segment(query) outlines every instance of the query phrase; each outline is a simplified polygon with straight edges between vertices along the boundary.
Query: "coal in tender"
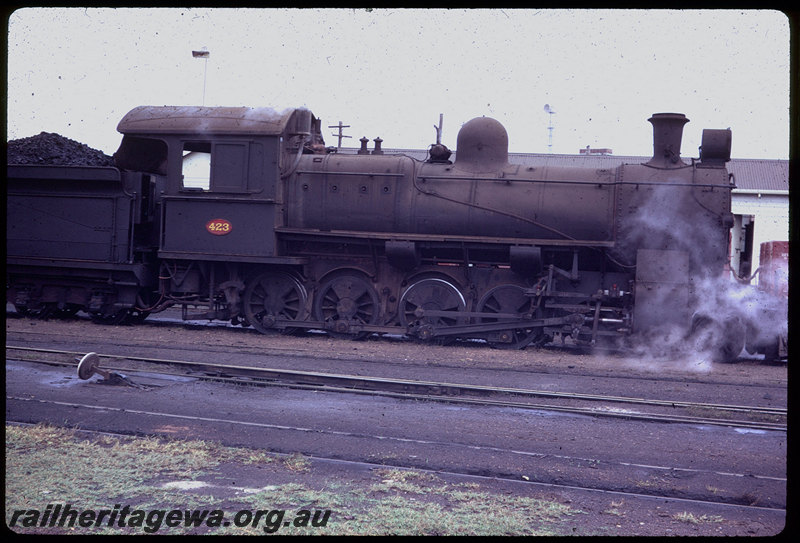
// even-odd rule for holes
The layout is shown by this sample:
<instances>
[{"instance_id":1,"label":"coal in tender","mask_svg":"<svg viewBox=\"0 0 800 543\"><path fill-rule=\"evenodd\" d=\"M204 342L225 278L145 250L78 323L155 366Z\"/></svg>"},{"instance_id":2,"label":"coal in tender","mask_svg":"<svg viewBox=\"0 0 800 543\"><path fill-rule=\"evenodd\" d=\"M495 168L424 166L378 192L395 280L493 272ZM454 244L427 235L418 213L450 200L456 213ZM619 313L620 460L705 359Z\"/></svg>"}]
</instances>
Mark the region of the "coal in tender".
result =
<instances>
[{"instance_id":1,"label":"coal in tender","mask_svg":"<svg viewBox=\"0 0 800 543\"><path fill-rule=\"evenodd\" d=\"M42 132L35 136L8 141L7 146L7 164L48 165L79 166L97 166L101 167L114 166L114 159L100 151L55 133Z\"/></svg>"}]
</instances>

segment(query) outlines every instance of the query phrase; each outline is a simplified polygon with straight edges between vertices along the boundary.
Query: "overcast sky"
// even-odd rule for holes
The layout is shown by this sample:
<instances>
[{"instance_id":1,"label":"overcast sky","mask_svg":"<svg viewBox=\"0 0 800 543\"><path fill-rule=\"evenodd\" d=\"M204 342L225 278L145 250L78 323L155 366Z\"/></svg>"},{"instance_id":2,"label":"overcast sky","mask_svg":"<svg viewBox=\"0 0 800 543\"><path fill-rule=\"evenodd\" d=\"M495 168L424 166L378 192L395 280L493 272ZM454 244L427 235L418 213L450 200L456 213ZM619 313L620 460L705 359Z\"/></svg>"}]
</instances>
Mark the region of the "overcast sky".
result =
<instances>
[{"instance_id":1,"label":"overcast sky","mask_svg":"<svg viewBox=\"0 0 800 543\"><path fill-rule=\"evenodd\" d=\"M139 9L26 8L10 14L8 33L8 140L52 131L112 155L122 138L115 128L125 113L137 105L195 105L307 107L327 125L347 124L345 146L357 147L359 137L382 137L384 147L424 148L435 141L435 126L443 113L443 143L455 150L458 128L473 117L488 116L499 120L509 133L510 152L575 153L587 146L612 148L615 155L652 155L652 128L646 119L655 112L683 112L691 121L685 128L681 155L696 158L703 128L732 128L734 158L789 158L789 22L781 12L752 10L614 10L218 9ZM207 60L194 58L190 52L204 48L211 52ZM326 145L337 145L331 129L325 128Z\"/></svg>"}]
</instances>

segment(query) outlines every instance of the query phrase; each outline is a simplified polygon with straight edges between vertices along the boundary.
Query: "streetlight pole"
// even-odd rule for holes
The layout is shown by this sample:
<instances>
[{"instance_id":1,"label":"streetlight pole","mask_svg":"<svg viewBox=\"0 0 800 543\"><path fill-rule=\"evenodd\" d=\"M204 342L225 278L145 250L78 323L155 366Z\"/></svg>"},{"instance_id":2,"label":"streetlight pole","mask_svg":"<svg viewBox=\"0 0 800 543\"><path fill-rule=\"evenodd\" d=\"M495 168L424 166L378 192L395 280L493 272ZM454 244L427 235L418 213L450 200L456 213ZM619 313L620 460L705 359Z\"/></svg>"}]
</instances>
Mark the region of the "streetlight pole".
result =
<instances>
[{"instance_id":1,"label":"streetlight pole","mask_svg":"<svg viewBox=\"0 0 800 543\"><path fill-rule=\"evenodd\" d=\"M203 87L202 104L204 107L206 88L207 63L210 53L205 47L201 50L193 50L192 53L193 58L200 58L204 59L205 64L204 69L204 80Z\"/></svg>"}]
</instances>

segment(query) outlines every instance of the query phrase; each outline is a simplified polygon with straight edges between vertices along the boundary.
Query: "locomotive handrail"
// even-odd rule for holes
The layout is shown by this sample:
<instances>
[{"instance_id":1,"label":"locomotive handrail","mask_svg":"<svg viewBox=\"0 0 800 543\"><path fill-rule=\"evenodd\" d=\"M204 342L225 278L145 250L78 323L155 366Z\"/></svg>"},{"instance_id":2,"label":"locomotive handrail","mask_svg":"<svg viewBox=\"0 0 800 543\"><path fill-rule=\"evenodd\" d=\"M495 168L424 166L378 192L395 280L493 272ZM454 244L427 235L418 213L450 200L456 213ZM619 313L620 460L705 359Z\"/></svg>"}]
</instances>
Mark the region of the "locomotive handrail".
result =
<instances>
[{"instance_id":1,"label":"locomotive handrail","mask_svg":"<svg viewBox=\"0 0 800 543\"><path fill-rule=\"evenodd\" d=\"M281 174L281 178L285 179L289 177L294 173L300 162L301 158L303 154L306 137L303 135L301 135L299 140L298 147L298 151L292 164L291 168L286 172Z\"/></svg>"},{"instance_id":2,"label":"locomotive handrail","mask_svg":"<svg viewBox=\"0 0 800 543\"><path fill-rule=\"evenodd\" d=\"M617 183L615 182L589 181L574 181L558 180L536 179L505 177L470 177L466 176L462 177L431 175L419 175L418 178L425 180L439 180L462 181L501 181L507 183L513 181L532 183L545 183L549 182L563 184L608 185L612 185Z\"/></svg>"},{"instance_id":3,"label":"locomotive handrail","mask_svg":"<svg viewBox=\"0 0 800 543\"><path fill-rule=\"evenodd\" d=\"M335 175L356 176L379 177L404 177L406 173L393 173L371 172L362 172L340 171L324 171L324 172L309 170L298 170L294 173L297 175L304 174L311 174L316 175L322 173L326 175Z\"/></svg>"},{"instance_id":4,"label":"locomotive handrail","mask_svg":"<svg viewBox=\"0 0 800 543\"><path fill-rule=\"evenodd\" d=\"M507 183L513 181L521 183L551 183L561 185L565 184L582 185L617 186L625 185L648 186L690 187L713 188L732 188L728 185L714 184L677 183L662 181L657 182L637 181L578 181L564 180L503 178L499 177L470 177L458 178L442 176L421 175L420 179L442 180L459 181L457 180L470 181L501 181Z\"/></svg>"}]
</instances>

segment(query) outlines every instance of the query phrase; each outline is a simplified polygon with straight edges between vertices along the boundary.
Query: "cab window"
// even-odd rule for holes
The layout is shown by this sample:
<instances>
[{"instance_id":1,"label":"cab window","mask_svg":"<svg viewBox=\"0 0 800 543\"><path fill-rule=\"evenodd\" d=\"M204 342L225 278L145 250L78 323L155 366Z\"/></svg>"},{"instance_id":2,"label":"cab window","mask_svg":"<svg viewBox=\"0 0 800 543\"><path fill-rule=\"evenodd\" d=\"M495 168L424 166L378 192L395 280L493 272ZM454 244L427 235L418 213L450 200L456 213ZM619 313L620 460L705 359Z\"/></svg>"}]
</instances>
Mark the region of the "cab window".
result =
<instances>
[{"instance_id":1,"label":"cab window","mask_svg":"<svg viewBox=\"0 0 800 543\"><path fill-rule=\"evenodd\" d=\"M210 143L201 143L185 142L182 154L182 189L208 191L211 187L211 147Z\"/></svg>"},{"instance_id":2,"label":"cab window","mask_svg":"<svg viewBox=\"0 0 800 543\"><path fill-rule=\"evenodd\" d=\"M248 152L248 147L246 143L226 142L222 143L200 142L184 142L182 154L182 188L186 190L193 190L223 192L241 192L247 190Z\"/></svg>"}]
</instances>

